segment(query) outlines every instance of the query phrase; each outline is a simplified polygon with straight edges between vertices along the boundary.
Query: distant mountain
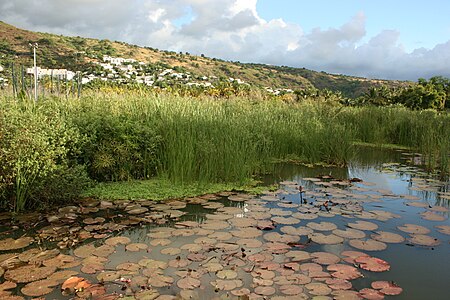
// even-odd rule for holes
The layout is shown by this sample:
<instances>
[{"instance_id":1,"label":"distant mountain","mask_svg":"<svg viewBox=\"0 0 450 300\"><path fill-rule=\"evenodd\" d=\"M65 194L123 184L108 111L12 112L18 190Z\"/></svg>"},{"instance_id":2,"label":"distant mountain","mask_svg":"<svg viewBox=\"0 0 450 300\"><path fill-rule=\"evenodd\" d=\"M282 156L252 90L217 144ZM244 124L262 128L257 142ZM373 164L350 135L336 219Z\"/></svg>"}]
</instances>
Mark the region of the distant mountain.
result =
<instances>
[{"instance_id":1,"label":"distant mountain","mask_svg":"<svg viewBox=\"0 0 450 300\"><path fill-rule=\"evenodd\" d=\"M372 87L384 86L395 87L409 84L408 82L384 80L374 80L350 76L329 74L324 72L318 72L300 68L224 61L219 59L174 52L157 50L149 47L142 47L121 42L79 37L71 37L46 33L34 32L20 29L0 21L0 63L7 71L11 64L32 66L32 50L29 43L38 43L37 53L39 66L45 68L63 68L74 71L87 71L96 66L92 63L101 61L105 55L132 59L162 68L170 68L181 69L198 77L202 76L222 78L224 79L233 78L239 79L251 85L276 89L289 89L296 90L313 88L339 91L345 96L354 98L365 93Z\"/></svg>"}]
</instances>

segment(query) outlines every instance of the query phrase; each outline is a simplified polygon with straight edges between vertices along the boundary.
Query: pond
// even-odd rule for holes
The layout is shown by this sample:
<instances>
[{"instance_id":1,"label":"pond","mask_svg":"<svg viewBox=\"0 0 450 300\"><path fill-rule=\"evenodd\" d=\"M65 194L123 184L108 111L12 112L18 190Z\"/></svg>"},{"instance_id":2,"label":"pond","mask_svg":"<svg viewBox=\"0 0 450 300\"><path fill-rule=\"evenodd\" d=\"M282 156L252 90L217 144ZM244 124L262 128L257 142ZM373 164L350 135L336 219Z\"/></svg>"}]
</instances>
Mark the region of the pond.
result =
<instances>
[{"instance_id":1,"label":"pond","mask_svg":"<svg viewBox=\"0 0 450 300\"><path fill-rule=\"evenodd\" d=\"M41 219L35 214L21 216L14 224L3 218L0 228L0 299L15 299L41 297L48 299L71 299L76 296L84 299L194 299L447 299L450 270L448 261L450 225L448 217L450 199L449 182L430 175L410 163L419 161L415 155L395 151L367 148L346 168L308 167L290 164L275 165L270 175L264 176L263 182L267 184L279 183L279 190L255 196L238 193L225 193L159 203L148 201L96 201L86 198L76 206L68 206Z\"/></svg>"}]
</instances>

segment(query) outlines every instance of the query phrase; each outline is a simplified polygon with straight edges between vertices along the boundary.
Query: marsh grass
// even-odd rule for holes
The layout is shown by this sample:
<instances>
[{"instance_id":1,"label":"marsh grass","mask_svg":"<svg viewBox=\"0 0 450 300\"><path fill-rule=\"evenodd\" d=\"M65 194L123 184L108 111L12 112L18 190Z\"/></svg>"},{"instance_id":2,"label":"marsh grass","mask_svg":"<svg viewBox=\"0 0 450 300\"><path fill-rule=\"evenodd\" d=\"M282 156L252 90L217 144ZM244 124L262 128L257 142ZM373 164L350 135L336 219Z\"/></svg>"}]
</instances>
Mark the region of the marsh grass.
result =
<instances>
[{"instance_id":1,"label":"marsh grass","mask_svg":"<svg viewBox=\"0 0 450 300\"><path fill-rule=\"evenodd\" d=\"M29 198L29 186L45 182L63 165L67 171L77 170L82 183L86 178L77 166L84 168L90 178L101 182L149 179L158 176L180 186L196 183L204 186L214 183L229 183L242 184L255 175L268 171L273 159L289 159L293 157L305 163L324 163L343 166L354 156L354 141L379 144L397 144L415 149L423 153L429 167L439 167L445 172L449 172L450 130L450 116L432 111L412 111L399 107L365 107L351 108L332 103L309 100L287 103L276 98L270 99L234 97L223 99L208 97L194 98L161 93L145 94L138 92L125 93L85 93L82 98L43 98L36 104L6 96L0 97L0 146L2 158L0 173L2 205L8 207L12 200ZM30 163L35 173L23 174L23 161ZM26 200L17 209L31 206L25 204ZM24 138L30 146L25 147Z\"/></svg>"}]
</instances>

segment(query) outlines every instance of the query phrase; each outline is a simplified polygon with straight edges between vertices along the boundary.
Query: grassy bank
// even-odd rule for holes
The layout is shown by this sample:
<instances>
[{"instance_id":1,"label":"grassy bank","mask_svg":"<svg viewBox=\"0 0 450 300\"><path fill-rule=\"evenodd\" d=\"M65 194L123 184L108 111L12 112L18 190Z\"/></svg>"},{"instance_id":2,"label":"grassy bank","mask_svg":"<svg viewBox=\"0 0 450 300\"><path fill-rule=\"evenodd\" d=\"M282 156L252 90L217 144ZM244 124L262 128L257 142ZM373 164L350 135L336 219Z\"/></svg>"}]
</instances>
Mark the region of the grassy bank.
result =
<instances>
[{"instance_id":1,"label":"grassy bank","mask_svg":"<svg viewBox=\"0 0 450 300\"><path fill-rule=\"evenodd\" d=\"M415 112L401 108L348 108L335 104L306 100L300 103L286 103L278 99L234 99L192 98L165 94L141 95L137 93L86 94L82 99L41 98L37 104L27 101L15 100L7 96L0 97L0 205L4 208L17 210L61 203L76 197L93 182L115 182L166 177L172 185L166 189L191 186L204 187L215 183L241 185L254 175L265 171L271 160L294 157L307 163L324 163L344 165L353 157L353 141L399 144L423 151L431 164L448 170L450 117L430 111ZM152 186L137 184L134 194L137 198ZM98 195L104 195L105 189L114 190L114 186L98 185Z\"/></svg>"}]
</instances>

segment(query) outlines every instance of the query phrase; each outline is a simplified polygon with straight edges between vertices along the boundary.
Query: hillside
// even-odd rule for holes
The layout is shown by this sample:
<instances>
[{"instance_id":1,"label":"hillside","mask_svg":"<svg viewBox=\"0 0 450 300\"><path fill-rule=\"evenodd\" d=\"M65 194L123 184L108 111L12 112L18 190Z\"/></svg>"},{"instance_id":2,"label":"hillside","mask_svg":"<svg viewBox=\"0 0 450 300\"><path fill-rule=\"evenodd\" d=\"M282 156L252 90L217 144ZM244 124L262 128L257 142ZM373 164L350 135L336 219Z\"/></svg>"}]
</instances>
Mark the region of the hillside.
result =
<instances>
[{"instance_id":1,"label":"hillside","mask_svg":"<svg viewBox=\"0 0 450 300\"><path fill-rule=\"evenodd\" d=\"M32 51L29 43L38 43L39 47L37 51L38 65L45 68L63 68L75 71L85 71L95 68L94 62L100 62L104 55L134 59L160 69L173 68L188 72L198 77L202 76L222 78L237 78L251 85L281 89L288 89L297 90L310 88L327 89L334 91L341 91L344 96L351 97L356 97L366 92L371 87L385 85L393 87L406 84L400 81L374 80L350 76L336 75L299 68L224 61L219 59L191 55L187 53L179 53L168 51L162 51L148 47L141 47L121 42L79 37L73 37L23 30L0 21L0 63L7 71L12 63L19 65L32 66Z\"/></svg>"}]
</instances>

